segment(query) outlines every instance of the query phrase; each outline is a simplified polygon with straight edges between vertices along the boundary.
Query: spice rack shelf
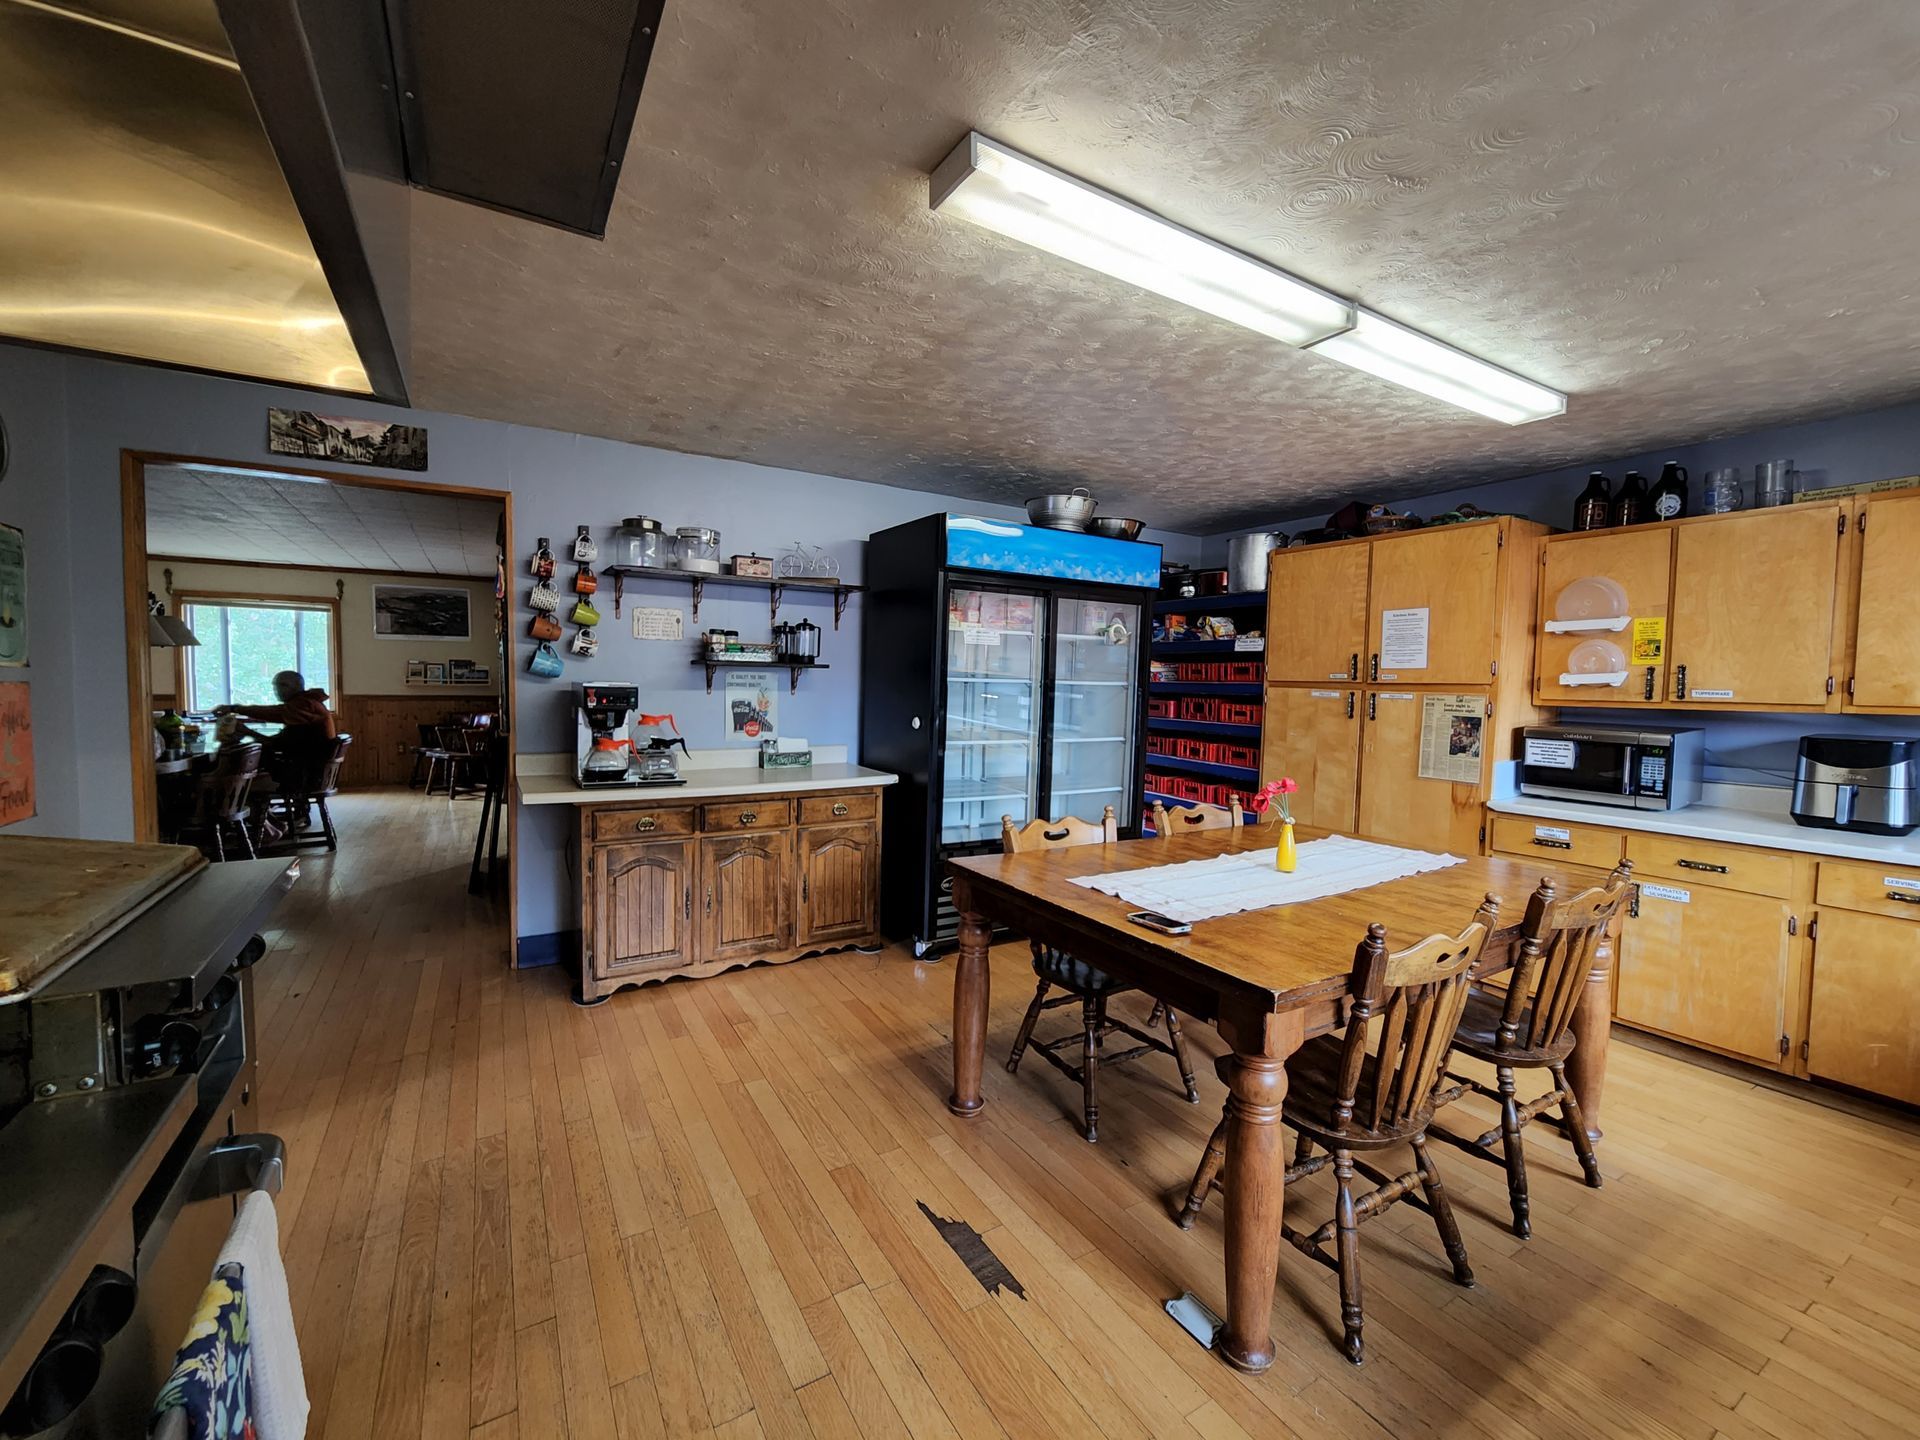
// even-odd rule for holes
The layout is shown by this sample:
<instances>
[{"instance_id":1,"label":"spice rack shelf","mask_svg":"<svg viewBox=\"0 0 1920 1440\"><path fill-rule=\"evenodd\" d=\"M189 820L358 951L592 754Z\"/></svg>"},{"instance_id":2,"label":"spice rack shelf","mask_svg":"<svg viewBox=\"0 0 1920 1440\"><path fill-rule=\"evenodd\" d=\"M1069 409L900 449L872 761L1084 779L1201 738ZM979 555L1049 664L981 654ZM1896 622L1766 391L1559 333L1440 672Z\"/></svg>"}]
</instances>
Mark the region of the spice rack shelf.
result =
<instances>
[{"instance_id":1,"label":"spice rack shelf","mask_svg":"<svg viewBox=\"0 0 1920 1440\"><path fill-rule=\"evenodd\" d=\"M686 584L691 586L692 619L697 623L704 590L709 585L727 587L770 590L770 619L776 619L785 592L789 590L831 593L834 605L834 629L839 629L849 596L864 590L862 585L833 577L793 576L768 578L695 572L673 567L611 565L602 568L599 574L612 576L614 584L614 614L618 617L624 597L624 582L634 579Z\"/></svg>"}]
</instances>

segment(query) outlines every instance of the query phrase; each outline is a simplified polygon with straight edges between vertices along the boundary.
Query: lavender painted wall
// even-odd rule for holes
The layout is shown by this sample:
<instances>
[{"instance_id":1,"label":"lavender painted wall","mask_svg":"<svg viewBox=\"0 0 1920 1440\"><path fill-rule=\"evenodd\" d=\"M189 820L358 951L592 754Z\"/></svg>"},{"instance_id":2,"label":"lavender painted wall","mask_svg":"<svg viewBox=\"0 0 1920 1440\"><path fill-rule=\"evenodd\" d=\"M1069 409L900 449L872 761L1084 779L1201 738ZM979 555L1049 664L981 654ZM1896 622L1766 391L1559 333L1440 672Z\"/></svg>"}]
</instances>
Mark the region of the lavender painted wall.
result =
<instances>
[{"instance_id":1,"label":"lavender painted wall","mask_svg":"<svg viewBox=\"0 0 1920 1440\"><path fill-rule=\"evenodd\" d=\"M1687 467L1696 514L1705 471L1730 466L1740 468L1750 497L1753 466L1760 461L1785 457L1809 475L1808 488L1920 474L1920 403L1852 416L1767 430L1622 458L1605 459L1540 474L1429 495L1407 503L1410 510L1424 516L1439 514L1466 500L1491 511L1516 513L1562 528L1570 524L1575 497L1594 468L1616 482L1629 470L1638 469L1651 483L1669 458ZM1678 725L1698 726L1708 733L1708 778L1772 786L1789 786L1799 737L1804 734L1920 735L1920 720L1904 717L1732 714L1661 712L1662 718ZM1324 523L1324 518L1282 514L1267 529L1303 530ZM1225 564L1227 534L1202 541L1203 564ZM1571 723L1617 720L1617 712L1566 710L1561 715Z\"/></svg>"},{"instance_id":2,"label":"lavender painted wall","mask_svg":"<svg viewBox=\"0 0 1920 1440\"><path fill-rule=\"evenodd\" d=\"M596 596L606 614L599 657L589 662L568 658L564 676L548 682L527 674L527 558L536 536L570 541L577 524L591 524L600 540L621 517L645 512L671 525L700 523L722 531L722 553L777 554L795 539L831 550L850 579L861 574L866 535L943 508L1012 517L1018 512L947 496L677 453L583 436L351 401L287 389L0 346L0 402L21 453L0 492L0 520L27 527L34 619L34 714L41 831L119 839L132 835L118 517L120 452L132 448L267 465L266 409L279 404L422 424L430 429L431 469L413 479L510 491L519 554L511 558L520 753L573 748L570 684L583 678L630 679L646 687L648 709L672 711L694 748L724 744L721 694L706 695L704 675L690 664L693 619L685 646L633 640L628 615L614 621L608 584ZM835 634L830 602L808 598L782 607L789 618L810 617L827 629L822 651L832 670L803 678L797 695L781 695L780 728L822 743L858 747L859 602L857 596ZM572 928L573 900L564 847L570 814L548 807L521 811L518 881L521 934L541 935ZM713 588L702 605L699 628L720 625L761 636L769 629L764 596ZM683 586L630 589L627 604L689 607ZM1149 532L1173 562L1198 558L1195 537ZM299 462L351 476L368 470Z\"/></svg>"}]
</instances>

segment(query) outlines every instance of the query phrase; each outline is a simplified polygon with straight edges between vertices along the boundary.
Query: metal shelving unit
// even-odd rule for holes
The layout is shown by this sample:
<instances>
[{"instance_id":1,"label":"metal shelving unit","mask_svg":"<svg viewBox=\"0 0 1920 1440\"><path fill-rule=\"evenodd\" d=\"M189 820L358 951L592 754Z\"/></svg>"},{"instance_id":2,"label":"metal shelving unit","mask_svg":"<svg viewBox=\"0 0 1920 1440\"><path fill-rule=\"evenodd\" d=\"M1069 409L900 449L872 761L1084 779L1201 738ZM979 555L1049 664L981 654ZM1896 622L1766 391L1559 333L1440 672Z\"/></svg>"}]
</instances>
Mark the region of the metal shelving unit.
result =
<instances>
[{"instance_id":1,"label":"metal shelving unit","mask_svg":"<svg viewBox=\"0 0 1920 1440\"><path fill-rule=\"evenodd\" d=\"M1234 616L1237 627L1265 629L1266 592L1241 593L1160 599L1152 606L1156 616L1178 614L1193 617L1215 614ZM1186 775L1217 781L1251 792L1262 781L1258 766L1245 766L1176 757L1149 751L1145 761L1148 770L1165 776ZM1148 734L1233 742L1259 750L1262 725L1148 716ZM1236 639L1161 640L1151 643L1151 657L1156 660L1239 659L1260 661L1264 677L1264 651L1241 650ZM1150 698L1185 697L1248 701L1264 701L1264 679L1250 682L1164 681L1150 683L1147 693ZM1172 806L1194 804L1194 800L1157 790L1150 772L1143 792L1146 805L1158 799Z\"/></svg>"}]
</instances>

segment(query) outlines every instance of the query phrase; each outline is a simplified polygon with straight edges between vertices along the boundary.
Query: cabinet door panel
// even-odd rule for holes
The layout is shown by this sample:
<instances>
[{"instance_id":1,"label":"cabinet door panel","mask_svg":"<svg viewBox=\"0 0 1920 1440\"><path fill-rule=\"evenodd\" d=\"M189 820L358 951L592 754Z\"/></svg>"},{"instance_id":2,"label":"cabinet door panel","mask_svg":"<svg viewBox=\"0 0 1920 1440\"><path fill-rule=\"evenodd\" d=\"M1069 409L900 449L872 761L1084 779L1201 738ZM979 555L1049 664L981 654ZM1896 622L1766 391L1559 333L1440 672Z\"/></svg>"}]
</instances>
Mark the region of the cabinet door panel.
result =
<instances>
[{"instance_id":1,"label":"cabinet door panel","mask_svg":"<svg viewBox=\"0 0 1920 1440\"><path fill-rule=\"evenodd\" d=\"M1810 1074L1920 1105L1920 923L1823 909L1815 951L1808 1053Z\"/></svg>"},{"instance_id":2,"label":"cabinet door panel","mask_svg":"<svg viewBox=\"0 0 1920 1440\"><path fill-rule=\"evenodd\" d=\"M1789 970L1789 906L1781 899L1698 886L1642 883L1637 914L1626 921L1619 950L1616 1014L1621 1021L1644 1025L1683 1040L1694 1041L1777 1068L1781 1064Z\"/></svg>"},{"instance_id":3,"label":"cabinet door panel","mask_svg":"<svg viewBox=\"0 0 1920 1440\"><path fill-rule=\"evenodd\" d=\"M1499 526L1491 522L1447 526L1373 543L1368 620L1369 676L1411 684L1486 685L1490 682L1497 653ZM1426 632L1425 666L1407 665L1383 650L1383 633L1394 612L1422 610ZM1378 658L1378 675L1373 675L1373 659Z\"/></svg>"},{"instance_id":4,"label":"cabinet door panel","mask_svg":"<svg viewBox=\"0 0 1920 1440\"><path fill-rule=\"evenodd\" d=\"M597 846L592 849L594 910L590 962L594 976L605 977L640 969L668 968L686 964L691 957L692 843L685 840L643 844Z\"/></svg>"},{"instance_id":5,"label":"cabinet door panel","mask_svg":"<svg viewBox=\"0 0 1920 1440\"><path fill-rule=\"evenodd\" d=\"M878 850L875 824L867 822L804 829L799 832L798 865L800 888L797 945L809 945L864 937L874 932L876 921Z\"/></svg>"},{"instance_id":6,"label":"cabinet door panel","mask_svg":"<svg viewBox=\"0 0 1920 1440\"><path fill-rule=\"evenodd\" d=\"M1855 707L1920 709L1920 606L1915 605L1915 564L1920 555L1920 494L1907 493L1869 499L1861 506L1861 563L1855 658L1847 702Z\"/></svg>"},{"instance_id":7,"label":"cabinet door panel","mask_svg":"<svg viewBox=\"0 0 1920 1440\"><path fill-rule=\"evenodd\" d=\"M1674 530L1663 526L1553 538L1543 545L1534 693L1540 703L1598 705L1663 703L1667 695L1667 665L1664 653L1653 663L1634 664L1633 624L1618 632L1548 633L1546 624L1556 619L1556 606L1562 592L1582 578L1603 577L1618 583L1627 597L1626 614L1630 621L1657 621L1664 625L1668 616ZM1617 644L1627 661L1628 679L1619 686L1563 685L1559 678L1569 670L1570 652L1589 638Z\"/></svg>"},{"instance_id":8,"label":"cabinet door panel","mask_svg":"<svg viewBox=\"0 0 1920 1440\"><path fill-rule=\"evenodd\" d=\"M1352 834L1357 820L1360 723L1360 696L1358 690L1275 686L1267 688L1263 722L1261 778L1268 781L1291 775L1301 787L1292 798L1292 810L1298 823Z\"/></svg>"},{"instance_id":9,"label":"cabinet door panel","mask_svg":"<svg viewBox=\"0 0 1920 1440\"><path fill-rule=\"evenodd\" d=\"M793 935L791 867L792 831L709 838L701 842L701 878L702 960L728 960L788 948Z\"/></svg>"},{"instance_id":10,"label":"cabinet door panel","mask_svg":"<svg viewBox=\"0 0 1920 1440\"><path fill-rule=\"evenodd\" d=\"M1422 778L1419 773L1424 696L1418 693L1379 691L1366 696L1367 716L1363 728L1358 833L1388 843L1459 855L1479 854L1484 812L1482 801L1492 762L1489 727L1483 725L1479 777L1472 783ZM1470 693L1485 702L1485 690Z\"/></svg>"},{"instance_id":11,"label":"cabinet door panel","mask_svg":"<svg viewBox=\"0 0 1920 1440\"><path fill-rule=\"evenodd\" d=\"M1838 573L1840 507L1830 503L1776 508L1675 528L1673 604L1670 626L1673 701L1692 707L1721 705L1824 707L1827 702L1833 620Z\"/></svg>"},{"instance_id":12,"label":"cabinet door panel","mask_svg":"<svg viewBox=\"0 0 1920 1440\"><path fill-rule=\"evenodd\" d=\"M1359 679L1365 658L1370 544L1340 543L1273 552L1270 558L1266 650L1267 680L1275 682L1325 682L1330 679ZM1204 601L1194 603L1204 614Z\"/></svg>"}]
</instances>

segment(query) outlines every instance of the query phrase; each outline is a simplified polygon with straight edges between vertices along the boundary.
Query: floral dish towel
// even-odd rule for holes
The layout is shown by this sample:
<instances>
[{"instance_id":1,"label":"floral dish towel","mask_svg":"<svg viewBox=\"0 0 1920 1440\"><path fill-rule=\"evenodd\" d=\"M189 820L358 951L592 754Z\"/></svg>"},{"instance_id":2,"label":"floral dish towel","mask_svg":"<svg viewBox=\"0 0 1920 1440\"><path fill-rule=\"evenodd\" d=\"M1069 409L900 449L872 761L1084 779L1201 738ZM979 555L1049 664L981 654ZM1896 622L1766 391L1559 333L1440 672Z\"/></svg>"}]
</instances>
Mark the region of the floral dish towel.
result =
<instances>
[{"instance_id":1,"label":"floral dish towel","mask_svg":"<svg viewBox=\"0 0 1920 1440\"><path fill-rule=\"evenodd\" d=\"M150 1424L150 1434L194 1440L254 1440L255 1430L251 1414L251 1365L246 1296L240 1264L220 1265L205 1291L177 1355L175 1368L157 1398Z\"/></svg>"}]
</instances>

